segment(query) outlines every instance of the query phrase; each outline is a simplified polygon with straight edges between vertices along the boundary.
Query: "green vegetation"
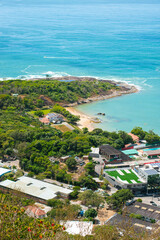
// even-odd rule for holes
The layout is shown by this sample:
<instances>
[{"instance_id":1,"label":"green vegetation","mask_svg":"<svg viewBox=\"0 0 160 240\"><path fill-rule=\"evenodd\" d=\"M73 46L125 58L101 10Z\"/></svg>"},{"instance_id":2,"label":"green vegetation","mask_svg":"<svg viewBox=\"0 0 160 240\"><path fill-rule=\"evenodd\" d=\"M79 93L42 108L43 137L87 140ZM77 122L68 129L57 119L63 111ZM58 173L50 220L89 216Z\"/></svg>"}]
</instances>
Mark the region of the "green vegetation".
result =
<instances>
[{"instance_id":1,"label":"green vegetation","mask_svg":"<svg viewBox=\"0 0 160 240\"><path fill-rule=\"evenodd\" d=\"M137 183L141 183L141 182L136 174L130 169L129 171L128 169L129 173L128 173L124 170L120 170L123 174L122 176L120 173L119 174L117 170L113 171L106 171L107 174L116 178L116 179L119 178L123 181L126 181L131 184L135 183L131 181L133 180Z\"/></svg>"},{"instance_id":2,"label":"green vegetation","mask_svg":"<svg viewBox=\"0 0 160 240\"><path fill-rule=\"evenodd\" d=\"M87 206L89 206L96 207L98 209L100 205L104 202L104 198L100 195L99 194L94 192L91 190L87 190L79 194L79 199L83 202L81 203Z\"/></svg>"},{"instance_id":3,"label":"green vegetation","mask_svg":"<svg viewBox=\"0 0 160 240\"><path fill-rule=\"evenodd\" d=\"M58 113L64 115L62 116L66 117L67 121L70 123L74 124L78 121L79 121L80 118L76 116L73 115L63 107L57 104L55 105L54 106L51 111L52 112Z\"/></svg>"},{"instance_id":4,"label":"green vegetation","mask_svg":"<svg viewBox=\"0 0 160 240\"><path fill-rule=\"evenodd\" d=\"M76 167L77 163L75 159L73 158L75 157L71 157L66 160L66 164L69 170L74 170Z\"/></svg>"},{"instance_id":5,"label":"green vegetation","mask_svg":"<svg viewBox=\"0 0 160 240\"><path fill-rule=\"evenodd\" d=\"M85 213L85 217L88 218L95 218L97 215L97 211L94 209L88 209Z\"/></svg>"},{"instance_id":6,"label":"green vegetation","mask_svg":"<svg viewBox=\"0 0 160 240\"><path fill-rule=\"evenodd\" d=\"M111 208L115 209L119 209L123 207L126 202L127 201L133 198L134 196L132 192L130 191L132 190L126 189L120 189L122 190L118 190L116 193L112 194L112 196L107 197L107 202Z\"/></svg>"},{"instance_id":7,"label":"green vegetation","mask_svg":"<svg viewBox=\"0 0 160 240\"><path fill-rule=\"evenodd\" d=\"M4 81L0 83L0 108L5 108L9 106L13 106L20 110L29 109L35 109L35 107L41 108L46 105L52 105L55 103L72 103L77 101L81 98L86 98L101 94L107 94L109 90L114 89L120 89L114 85L107 82L98 81L81 81L63 82L54 80L45 80L29 81L13 80L8 81ZM17 97L12 96L12 94L18 94Z\"/></svg>"},{"instance_id":8,"label":"green vegetation","mask_svg":"<svg viewBox=\"0 0 160 240\"><path fill-rule=\"evenodd\" d=\"M160 143L160 137L151 130L148 132L144 131L141 127L135 127L131 132L136 135L142 140L143 140L143 139L147 141L148 144Z\"/></svg>"}]
</instances>

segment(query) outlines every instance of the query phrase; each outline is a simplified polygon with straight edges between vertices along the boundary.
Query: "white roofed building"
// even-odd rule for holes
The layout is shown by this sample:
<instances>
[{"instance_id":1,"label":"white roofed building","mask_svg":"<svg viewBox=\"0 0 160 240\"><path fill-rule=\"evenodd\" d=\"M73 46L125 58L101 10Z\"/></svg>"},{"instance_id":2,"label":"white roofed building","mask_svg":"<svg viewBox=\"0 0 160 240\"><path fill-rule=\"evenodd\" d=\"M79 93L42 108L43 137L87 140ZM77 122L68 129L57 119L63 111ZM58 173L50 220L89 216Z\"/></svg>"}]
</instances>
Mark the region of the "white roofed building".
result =
<instances>
[{"instance_id":1,"label":"white roofed building","mask_svg":"<svg viewBox=\"0 0 160 240\"><path fill-rule=\"evenodd\" d=\"M9 169L4 168L0 167L0 177L6 174L11 172L11 170Z\"/></svg>"},{"instance_id":2,"label":"white roofed building","mask_svg":"<svg viewBox=\"0 0 160 240\"><path fill-rule=\"evenodd\" d=\"M42 203L46 203L49 199L57 198L57 195L59 195L64 198L68 198L70 193L73 191L74 190L72 190L62 187L42 181L28 177L24 176L22 176L16 181L6 180L2 182L0 182L0 189L3 191L16 190L23 193L27 196L37 201Z\"/></svg>"}]
</instances>

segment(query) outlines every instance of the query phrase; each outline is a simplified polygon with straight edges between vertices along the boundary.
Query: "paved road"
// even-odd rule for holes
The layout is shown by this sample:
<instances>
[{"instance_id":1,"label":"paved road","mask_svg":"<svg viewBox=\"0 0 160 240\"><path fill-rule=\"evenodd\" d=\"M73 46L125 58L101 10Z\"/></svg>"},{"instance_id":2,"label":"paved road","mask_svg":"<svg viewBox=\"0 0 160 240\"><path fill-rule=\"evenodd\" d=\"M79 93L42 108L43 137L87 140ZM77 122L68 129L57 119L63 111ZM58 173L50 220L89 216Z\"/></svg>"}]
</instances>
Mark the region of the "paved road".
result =
<instances>
[{"instance_id":1,"label":"paved road","mask_svg":"<svg viewBox=\"0 0 160 240\"><path fill-rule=\"evenodd\" d=\"M136 197L133 199L138 199L138 198L142 199L142 203L153 205L149 202L152 201L156 203L159 208L160 206L160 201L157 200L160 199L160 197L146 196L142 197Z\"/></svg>"}]
</instances>

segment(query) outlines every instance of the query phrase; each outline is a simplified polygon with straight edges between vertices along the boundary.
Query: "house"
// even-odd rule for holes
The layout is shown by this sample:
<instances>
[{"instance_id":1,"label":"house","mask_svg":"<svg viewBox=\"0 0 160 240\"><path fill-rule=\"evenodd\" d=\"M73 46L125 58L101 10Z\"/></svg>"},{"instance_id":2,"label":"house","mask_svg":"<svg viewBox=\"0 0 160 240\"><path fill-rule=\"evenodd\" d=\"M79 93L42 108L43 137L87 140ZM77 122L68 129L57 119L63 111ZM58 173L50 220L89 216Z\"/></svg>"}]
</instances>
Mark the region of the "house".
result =
<instances>
[{"instance_id":1,"label":"house","mask_svg":"<svg viewBox=\"0 0 160 240\"><path fill-rule=\"evenodd\" d=\"M99 153L99 148L93 148L92 146L91 151L89 154L90 157L95 158L99 158L100 154Z\"/></svg>"},{"instance_id":2,"label":"house","mask_svg":"<svg viewBox=\"0 0 160 240\"><path fill-rule=\"evenodd\" d=\"M63 156L65 157L60 157L60 159L63 163L64 162L71 156Z\"/></svg>"},{"instance_id":3,"label":"house","mask_svg":"<svg viewBox=\"0 0 160 240\"><path fill-rule=\"evenodd\" d=\"M49 199L57 198L59 196L63 198L68 198L70 194L73 190L70 190L66 188L62 187L49 183L32 178L24 176L22 176L16 181L7 180L0 182L0 190L4 192L9 192L11 191L15 193L16 191L20 192L24 194L29 198L33 199L38 202L42 203L46 203Z\"/></svg>"},{"instance_id":4,"label":"house","mask_svg":"<svg viewBox=\"0 0 160 240\"><path fill-rule=\"evenodd\" d=\"M129 136L131 136L134 142L138 143L140 139L139 138L138 136L131 133L128 133Z\"/></svg>"},{"instance_id":5,"label":"house","mask_svg":"<svg viewBox=\"0 0 160 240\"><path fill-rule=\"evenodd\" d=\"M36 203L33 204L35 205L32 205L25 207L25 211L26 209L25 213L30 217L38 218L42 218L47 217L47 212L51 211L52 208L46 205L36 202Z\"/></svg>"},{"instance_id":6,"label":"house","mask_svg":"<svg viewBox=\"0 0 160 240\"><path fill-rule=\"evenodd\" d=\"M91 222L81 221L68 221L64 223L65 222L61 221L60 224L65 226L66 232L68 232L70 234L74 235L78 234L84 237L84 236L89 235L93 234L92 233L93 226L93 222L89 221Z\"/></svg>"},{"instance_id":7,"label":"house","mask_svg":"<svg viewBox=\"0 0 160 240\"><path fill-rule=\"evenodd\" d=\"M64 120L63 116L60 114L54 113L50 113L45 117L51 122L49 123L59 124L63 122Z\"/></svg>"},{"instance_id":8,"label":"house","mask_svg":"<svg viewBox=\"0 0 160 240\"><path fill-rule=\"evenodd\" d=\"M44 117L45 118L41 118L39 119L41 123L46 124L44 125L49 125L50 122L48 118Z\"/></svg>"},{"instance_id":9,"label":"house","mask_svg":"<svg viewBox=\"0 0 160 240\"><path fill-rule=\"evenodd\" d=\"M99 147L99 151L100 155L108 161L106 162L111 162L116 163L114 162L130 161L131 159L131 158L122 152L116 149L109 145L103 145Z\"/></svg>"},{"instance_id":10,"label":"house","mask_svg":"<svg viewBox=\"0 0 160 240\"><path fill-rule=\"evenodd\" d=\"M46 217L46 214L44 210L42 210L39 208L33 205L34 206L29 206L25 207L26 211L25 212L29 217L38 218L42 218Z\"/></svg>"}]
</instances>

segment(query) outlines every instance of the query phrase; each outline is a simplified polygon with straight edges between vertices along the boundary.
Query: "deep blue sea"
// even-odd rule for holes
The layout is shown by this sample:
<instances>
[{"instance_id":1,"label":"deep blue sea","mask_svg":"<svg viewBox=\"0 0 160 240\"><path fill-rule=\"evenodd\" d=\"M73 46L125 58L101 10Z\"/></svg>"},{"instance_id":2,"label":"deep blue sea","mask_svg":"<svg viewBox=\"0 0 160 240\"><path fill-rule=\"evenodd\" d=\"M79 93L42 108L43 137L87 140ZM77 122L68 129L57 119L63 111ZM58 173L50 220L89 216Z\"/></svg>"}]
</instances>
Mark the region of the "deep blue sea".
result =
<instances>
[{"instance_id":1,"label":"deep blue sea","mask_svg":"<svg viewBox=\"0 0 160 240\"><path fill-rule=\"evenodd\" d=\"M128 95L112 99L79 106L78 109L92 116L96 116L97 112L105 112L106 116L100 118L104 121L96 126L108 130L124 130L129 131L135 126L140 126L147 130L151 129L160 134L160 4L159 0L90 0L26 0L0 0L0 76L1 80L12 78L23 78L21 79L46 76L46 72L52 76L70 75L83 76L93 76L108 79L122 80L139 86L141 91L135 94Z\"/></svg>"}]
</instances>

